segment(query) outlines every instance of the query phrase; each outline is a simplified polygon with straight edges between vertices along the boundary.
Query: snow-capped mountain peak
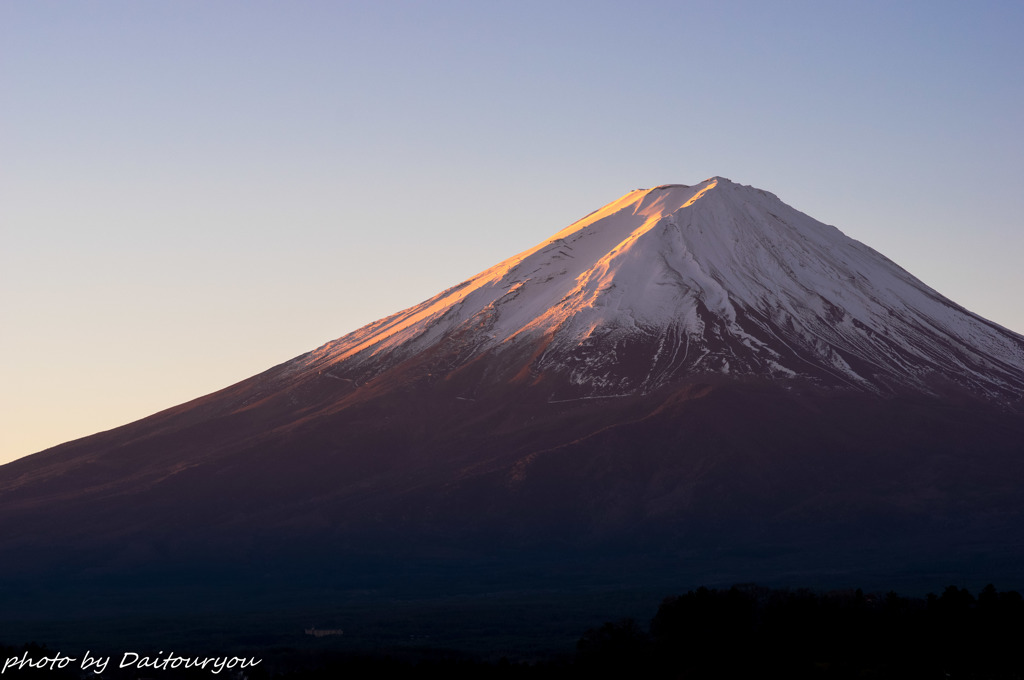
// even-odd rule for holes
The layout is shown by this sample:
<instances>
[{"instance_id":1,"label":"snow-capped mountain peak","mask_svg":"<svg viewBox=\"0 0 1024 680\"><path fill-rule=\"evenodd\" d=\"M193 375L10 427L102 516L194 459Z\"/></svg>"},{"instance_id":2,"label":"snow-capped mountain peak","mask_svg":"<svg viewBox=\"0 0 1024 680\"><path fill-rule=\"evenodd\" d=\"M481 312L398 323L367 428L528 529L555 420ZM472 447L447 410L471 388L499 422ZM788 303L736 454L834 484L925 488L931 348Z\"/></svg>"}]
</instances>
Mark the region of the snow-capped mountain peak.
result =
<instances>
[{"instance_id":1,"label":"snow-capped mountain peak","mask_svg":"<svg viewBox=\"0 0 1024 680\"><path fill-rule=\"evenodd\" d=\"M484 352L500 353L523 343L540 343L544 350L532 353L533 374L562 375L584 395L648 391L684 378L708 374L750 375L782 380L804 378L823 384L881 393L942 390L950 386L1004 402L1018 402L1024 392L1024 339L957 306L875 251L781 202L774 194L714 176L694 186L670 184L630 192L572 224L531 249L502 262L420 304L369 325L324 346L302 359L304 365L358 371L372 364L372 374L429 349L447 345L464 362Z\"/></svg>"}]
</instances>

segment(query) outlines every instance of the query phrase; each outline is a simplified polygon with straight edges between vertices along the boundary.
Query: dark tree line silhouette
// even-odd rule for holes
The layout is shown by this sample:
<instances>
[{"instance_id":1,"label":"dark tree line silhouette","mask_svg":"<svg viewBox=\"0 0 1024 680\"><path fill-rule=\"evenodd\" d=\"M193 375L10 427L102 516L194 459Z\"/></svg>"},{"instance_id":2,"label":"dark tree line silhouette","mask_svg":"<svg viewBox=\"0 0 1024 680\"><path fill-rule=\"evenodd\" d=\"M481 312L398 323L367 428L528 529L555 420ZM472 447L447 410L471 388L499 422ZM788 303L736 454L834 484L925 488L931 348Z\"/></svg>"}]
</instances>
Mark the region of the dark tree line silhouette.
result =
<instances>
[{"instance_id":1,"label":"dark tree line silhouette","mask_svg":"<svg viewBox=\"0 0 1024 680\"><path fill-rule=\"evenodd\" d=\"M577 646L576 669L606 678L638 673L644 677L693 678L750 677L767 671L789 678L1024 678L1024 599L1015 591L999 592L990 584L976 598L966 589L950 586L939 596L931 594L924 599L902 597L893 592L882 595L865 595L861 590L820 593L808 590L782 590L743 585L724 590L702 588L664 600L645 632L637 622L628 619L586 631Z\"/></svg>"}]
</instances>

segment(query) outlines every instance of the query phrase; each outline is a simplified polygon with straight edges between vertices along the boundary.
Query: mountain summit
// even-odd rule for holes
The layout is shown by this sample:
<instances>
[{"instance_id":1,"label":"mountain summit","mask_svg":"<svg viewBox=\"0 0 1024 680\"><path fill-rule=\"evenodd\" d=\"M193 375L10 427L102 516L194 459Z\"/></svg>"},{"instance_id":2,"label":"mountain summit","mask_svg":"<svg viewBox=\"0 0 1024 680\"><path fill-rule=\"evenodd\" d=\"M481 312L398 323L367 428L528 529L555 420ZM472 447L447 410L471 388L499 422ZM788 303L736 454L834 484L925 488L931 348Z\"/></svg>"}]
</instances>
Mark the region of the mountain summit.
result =
<instances>
[{"instance_id":1,"label":"mountain summit","mask_svg":"<svg viewBox=\"0 0 1024 680\"><path fill-rule=\"evenodd\" d=\"M670 185L630 192L537 245L416 306L372 324L316 350L301 365L332 370L364 382L400 362L439 348L452 357L451 369L484 353L502 354L532 343L530 373L562 375L577 397L647 392L681 379L707 374L765 377L780 380L802 377L820 384L886 394L908 391L934 393L954 387L984 398L1018 405L1024 392L1024 339L952 303L875 251L781 202L771 193L715 177L694 186Z\"/></svg>"},{"instance_id":2,"label":"mountain summit","mask_svg":"<svg viewBox=\"0 0 1024 680\"><path fill-rule=\"evenodd\" d=\"M670 185L630 192L530 249L418 304L228 388L119 428L74 441L0 467L0 572L9 576L107 574L115 576L141 568L201 571L216 563L242 575L252 562L286 586L297 572L323 564L325 582L384 563L433 564L575 564L596 579L619 578L640 563L651 573L766 581L789 574L955 573L1018 577L1024 542L1024 338L952 303L872 249L786 205L770 193L715 177L694 186Z\"/></svg>"}]
</instances>

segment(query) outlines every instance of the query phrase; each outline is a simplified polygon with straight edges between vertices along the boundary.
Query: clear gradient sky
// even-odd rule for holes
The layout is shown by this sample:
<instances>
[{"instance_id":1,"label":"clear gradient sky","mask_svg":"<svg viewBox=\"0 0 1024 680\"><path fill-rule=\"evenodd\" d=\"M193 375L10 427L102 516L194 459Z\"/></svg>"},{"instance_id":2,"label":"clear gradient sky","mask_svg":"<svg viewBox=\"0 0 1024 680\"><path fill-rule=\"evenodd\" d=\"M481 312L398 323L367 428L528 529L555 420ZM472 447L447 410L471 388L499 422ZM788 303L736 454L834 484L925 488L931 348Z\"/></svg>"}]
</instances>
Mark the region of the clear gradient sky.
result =
<instances>
[{"instance_id":1,"label":"clear gradient sky","mask_svg":"<svg viewBox=\"0 0 1024 680\"><path fill-rule=\"evenodd\" d=\"M427 297L534 244L631 189L666 183L692 184L717 174L774 192L780 199L874 247L953 300L1019 333L1024 328L1024 2L642 2L449 2L351 2L2 0L0 15L0 462L125 423L236 382Z\"/></svg>"}]
</instances>

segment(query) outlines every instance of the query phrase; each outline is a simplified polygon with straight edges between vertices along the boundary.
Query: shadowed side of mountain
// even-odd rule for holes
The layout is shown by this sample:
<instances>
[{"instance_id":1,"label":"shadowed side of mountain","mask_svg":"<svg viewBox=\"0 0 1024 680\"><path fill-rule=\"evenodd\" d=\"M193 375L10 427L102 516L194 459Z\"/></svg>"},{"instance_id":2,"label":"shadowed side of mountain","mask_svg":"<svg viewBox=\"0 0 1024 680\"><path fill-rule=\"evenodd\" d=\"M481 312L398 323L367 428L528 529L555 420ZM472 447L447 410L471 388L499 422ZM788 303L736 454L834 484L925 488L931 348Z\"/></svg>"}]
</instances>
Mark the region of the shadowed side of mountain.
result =
<instances>
[{"instance_id":1,"label":"shadowed side of mountain","mask_svg":"<svg viewBox=\"0 0 1024 680\"><path fill-rule=\"evenodd\" d=\"M4 569L9 577L119 577L153 570L175 573L317 573L320 579L373 570L364 565L390 562L458 569L461 561L527 565L554 562L606 579L599 564L642 563L663 574L715 571L764 580L821 565L852 576L881 568L924 572L948 569L948 551L954 546L961 568L1016 550L1024 543L1024 475L1020 418L968 404L950 405L922 398L882 400L858 393L823 400L821 389L783 390L769 383L700 382L654 395L550 403L540 396L550 385L510 389L503 399L456 399L463 386L448 383L414 386L404 395L389 394L288 428L278 436L249 437L170 475L118 474L146 484L95 485L48 505L37 502L5 507ZM199 451L187 428L158 447L147 439L118 448L129 459L170 456L176 450ZM404 414L398 427L381 414Z\"/></svg>"}]
</instances>

